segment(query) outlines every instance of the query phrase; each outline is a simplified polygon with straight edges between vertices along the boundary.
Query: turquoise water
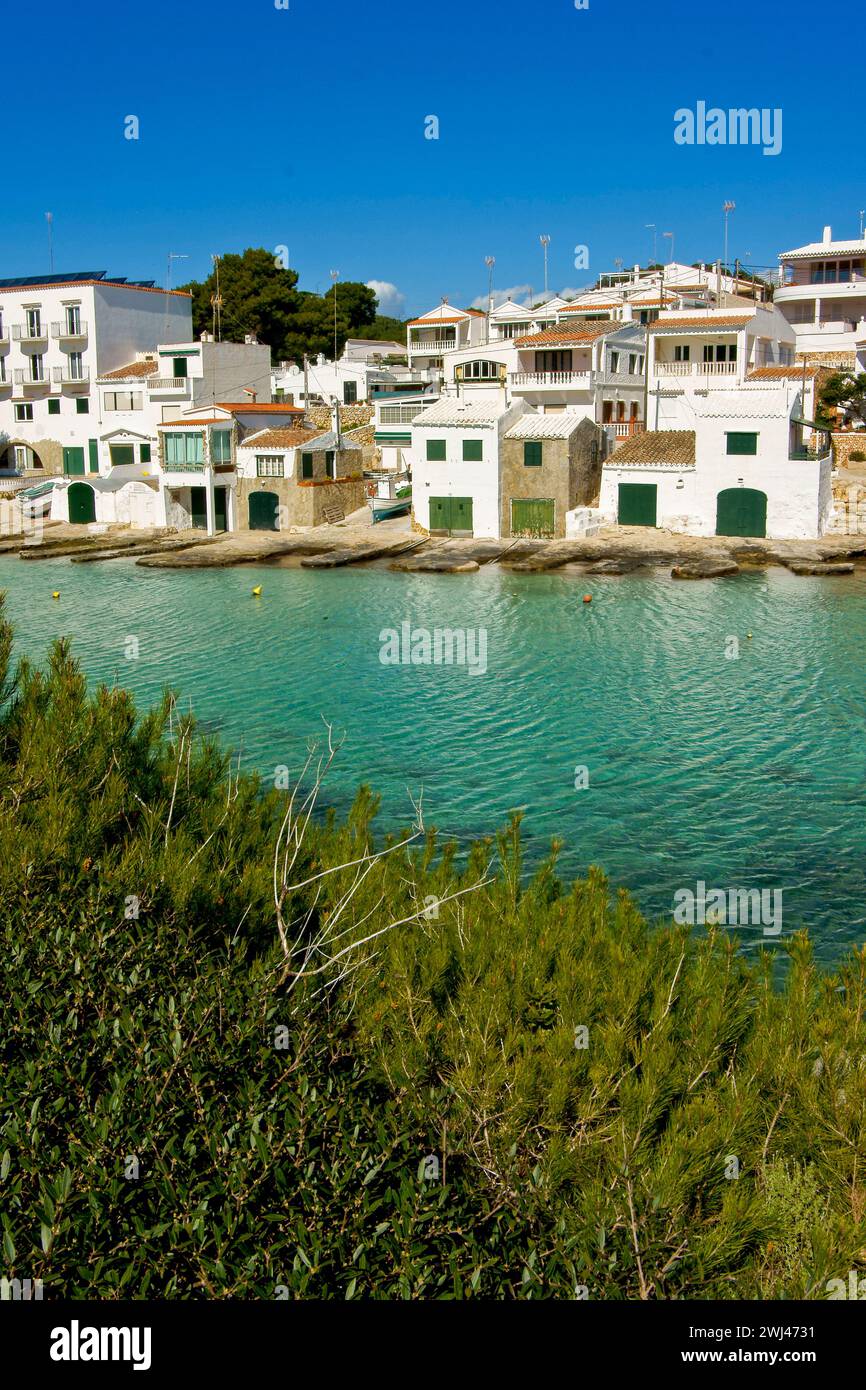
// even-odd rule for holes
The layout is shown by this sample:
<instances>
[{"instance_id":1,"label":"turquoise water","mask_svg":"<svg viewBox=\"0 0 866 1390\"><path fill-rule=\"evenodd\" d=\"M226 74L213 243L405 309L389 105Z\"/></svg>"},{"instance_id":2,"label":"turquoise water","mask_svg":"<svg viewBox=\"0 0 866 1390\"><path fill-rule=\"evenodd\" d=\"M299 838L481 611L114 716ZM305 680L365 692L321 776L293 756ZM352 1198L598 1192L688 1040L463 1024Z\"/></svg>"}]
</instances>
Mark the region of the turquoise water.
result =
<instances>
[{"instance_id":1,"label":"turquoise water","mask_svg":"<svg viewBox=\"0 0 866 1390\"><path fill-rule=\"evenodd\" d=\"M653 915L670 913L675 890L705 881L709 886L782 889L785 931L808 924L824 961L837 959L845 943L863 941L866 916L864 669L866 665L866 577L806 580L775 569L720 581L677 583L666 575L593 579L566 572L522 577L489 567L471 576L399 575L382 568L312 572L274 565L197 571L146 570L126 560L81 566L0 558L0 576L21 649L41 657L53 636L68 634L89 677L124 683L148 703L169 683L191 701L200 719L242 752L245 765L270 773L279 764L300 768L307 739L322 730L322 715L346 733L327 798L343 810L360 780L369 781L382 797L382 827L404 826L413 818L408 794L423 792L426 820L464 838L496 830L515 806L524 811L529 858L542 854L553 834L564 838L563 872L571 877L598 862ZM487 672L473 677L465 667L382 665L379 634L406 621L415 627L487 629ZM575 767L588 768L589 788L575 791ZM760 940L760 929L737 928L746 947ZM124 657L128 635L139 641L138 660ZM739 638L739 658L724 656L730 636Z\"/></svg>"}]
</instances>

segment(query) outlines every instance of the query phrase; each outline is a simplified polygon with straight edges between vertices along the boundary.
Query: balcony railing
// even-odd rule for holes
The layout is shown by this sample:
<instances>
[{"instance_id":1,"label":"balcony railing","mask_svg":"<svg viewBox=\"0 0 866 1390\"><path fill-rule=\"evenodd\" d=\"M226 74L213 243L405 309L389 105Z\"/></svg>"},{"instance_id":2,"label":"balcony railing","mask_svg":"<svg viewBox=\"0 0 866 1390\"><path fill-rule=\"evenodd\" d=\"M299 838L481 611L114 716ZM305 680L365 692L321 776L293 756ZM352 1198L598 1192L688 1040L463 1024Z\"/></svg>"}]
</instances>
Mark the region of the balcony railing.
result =
<instances>
[{"instance_id":1,"label":"balcony railing","mask_svg":"<svg viewBox=\"0 0 866 1390\"><path fill-rule=\"evenodd\" d=\"M169 392L186 393L189 385L189 377L150 377L145 379L148 390L152 393L164 393Z\"/></svg>"},{"instance_id":2,"label":"balcony railing","mask_svg":"<svg viewBox=\"0 0 866 1390\"><path fill-rule=\"evenodd\" d=\"M656 374L662 376L677 376L736 375L739 365L737 361L691 362L669 362L657 360L655 364Z\"/></svg>"},{"instance_id":3,"label":"balcony railing","mask_svg":"<svg viewBox=\"0 0 866 1390\"><path fill-rule=\"evenodd\" d=\"M429 353L436 354L455 349L457 345L455 338L440 340L427 338L429 339L410 339L408 347L409 352L420 353Z\"/></svg>"},{"instance_id":4,"label":"balcony railing","mask_svg":"<svg viewBox=\"0 0 866 1390\"><path fill-rule=\"evenodd\" d=\"M12 324L12 331L13 341L30 342L46 341L48 336L46 327L41 324L32 328L26 323L22 324Z\"/></svg>"},{"instance_id":5,"label":"balcony railing","mask_svg":"<svg viewBox=\"0 0 866 1390\"><path fill-rule=\"evenodd\" d=\"M86 338L87 334L87 324L84 322L79 322L76 326L66 321L62 322L54 322L51 326L51 336L56 339L79 338Z\"/></svg>"},{"instance_id":6,"label":"balcony railing","mask_svg":"<svg viewBox=\"0 0 866 1390\"><path fill-rule=\"evenodd\" d=\"M53 367L53 381L57 384L72 386L87 386L89 382L89 368L83 368L78 372L71 371L68 366Z\"/></svg>"},{"instance_id":7,"label":"balcony railing","mask_svg":"<svg viewBox=\"0 0 866 1390\"><path fill-rule=\"evenodd\" d=\"M546 372L515 372L511 374L512 387L537 389L556 388L589 389L592 379L591 372L553 371Z\"/></svg>"},{"instance_id":8,"label":"balcony railing","mask_svg":"<svg viewBox=\"0 0 866 1390\"><path fill-rule=\"evenodd\" d=\"M626 438L644 432L646 427L644 421L634 420L612 422L616 438Z\"/></svg>"},{"instance_id":9,"label":"balcony railing","mask_svg":"<svg viewBox=\"0 0 866 1390\"><path fill-rule=\"evenodd\" d=\"M14 368L14 378L15 384L25 387L44 387L50 385L50 379L47 373L40 376L36 376L22 368Z\"/></svg>"}]
</instances>

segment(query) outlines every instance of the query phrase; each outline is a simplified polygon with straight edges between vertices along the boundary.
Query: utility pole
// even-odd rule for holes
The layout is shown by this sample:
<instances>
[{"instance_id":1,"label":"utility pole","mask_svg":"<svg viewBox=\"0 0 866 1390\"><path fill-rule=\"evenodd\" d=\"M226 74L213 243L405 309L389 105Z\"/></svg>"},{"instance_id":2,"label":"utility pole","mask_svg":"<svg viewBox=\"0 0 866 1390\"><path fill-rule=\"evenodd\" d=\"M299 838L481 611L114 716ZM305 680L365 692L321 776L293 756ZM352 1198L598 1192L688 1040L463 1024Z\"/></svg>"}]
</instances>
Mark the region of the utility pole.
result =
<instances>
[{"instance_id":1,"label":"utility pole","mask_svg":"<svg viewBox=\"0 0 866 1390\"><path fill-rule=\"evenodd\" d=\"M219 280L219 268L220 256L214 254L211 258L214 264L215 278L215 292L211 297L213 317L213 330L216 341L221 341L221 313L222 301Z\"/></svg>"},{"instance_id":2,"label":"utility pole","mask_svg":"<svg viewBox=\"0 0 866 1390\"><path fill-rule=\"evenodd\" d=\"M724 271L727 275L728 261L728 217L730 212L734 210L736 206L734 202L730 200L726 200L723 204L724 222ZM727 291L722 291L722 286L720 280L718 287L721 303L721 295L724 294L724 303L727 303Z\"/></svg>"},{"instance_id":3,"label":"utility pole","mask_svg":"<svg viewBox=\"0 0 866 1390\"><path fill-rule=\"evenodd\" d=\"M495 257L488 255L485 259L489 274L488 291L488 312L486 334L486 342L490 342L490 317L493 311L493 282L495 262Z\"/></svg>"},{"instance_id":4,"label":"utility pole","mask_svg":"<svg viewBox=\"0 0 866 1390\"><path fill-rule=\"evenodd\" d=\"M657 261L657 231L656 224L645 224L645 230L653 230L653 250L652 261L654 265Z\"/></svg>"},{"instance_id":5,"label":"utility pole","mask_svg":"<svg viewBox=\"0 0 866 1390\"><path fill-rule=\"evenodd\" d=\"M308 357L305 353L303 359L304 389L304 423L307 423L308 399L308 370L309 366Z\"/></svg>"},{"instance_id":6,"label":"utility pole","mask_svg":"<svg viewBox=\"0 0 866 1390\"><path fill-rule=\"evenodd\" d=\"M339 270L330 270L330 277L332 281L334 293L334 364L337 360L337 283L339 276Z\"/></svg>"},{"instance_id":7,"label":"utility pole","mask_svg":"<svg viewBox=\"0 0 866 1390\"><path fill-rule=\"evenodd\" d=\"M53 223L53 213L47 211L45 215L47 224L49 262L49 273L54 274L53 239L52 233Z\"/></svg>"},{"instance_id":8,"label":"utility pole","mask_svg":"<svg viewBox=\"0 0 866 1390\"><path fill-rule=\"evenodd\" d=\"M545 300L548 296L548 247L551 239L549 235L542 235L538 238L543 248L544 260L544 292Z\"/></svg>"}]
</instances>

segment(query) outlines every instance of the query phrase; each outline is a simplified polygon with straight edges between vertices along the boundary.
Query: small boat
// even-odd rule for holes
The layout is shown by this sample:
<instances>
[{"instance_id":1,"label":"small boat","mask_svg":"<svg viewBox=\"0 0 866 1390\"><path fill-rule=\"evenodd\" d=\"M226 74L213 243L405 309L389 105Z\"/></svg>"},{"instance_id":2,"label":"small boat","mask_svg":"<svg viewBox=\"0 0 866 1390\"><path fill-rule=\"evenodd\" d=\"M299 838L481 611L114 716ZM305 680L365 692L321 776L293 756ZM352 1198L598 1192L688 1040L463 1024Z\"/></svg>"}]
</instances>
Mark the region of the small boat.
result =
<instances>
[{"instance_id":1,"label":"small boat","mask_svg":"<svg viewBox=\"0 0 866 1390\"><path fill-rule=\"evenodd\" d=\"M371 510L373 523L388 517L399 515L410 510L412 503L412 490L411 481L408 475L380 474L367 479L367 503Z\"/></svg>"},{"instance_id":2,"label":"small boat","mask_svg":"<svg viewBox=\"0 0 866 1390\"><path fill-rule=\"evenodd\" d=\"M23 515L29 517L46 516L50 511L55 481L51 480L21 491L15 499L18 504Z\"/></svg>"}]
</instances>

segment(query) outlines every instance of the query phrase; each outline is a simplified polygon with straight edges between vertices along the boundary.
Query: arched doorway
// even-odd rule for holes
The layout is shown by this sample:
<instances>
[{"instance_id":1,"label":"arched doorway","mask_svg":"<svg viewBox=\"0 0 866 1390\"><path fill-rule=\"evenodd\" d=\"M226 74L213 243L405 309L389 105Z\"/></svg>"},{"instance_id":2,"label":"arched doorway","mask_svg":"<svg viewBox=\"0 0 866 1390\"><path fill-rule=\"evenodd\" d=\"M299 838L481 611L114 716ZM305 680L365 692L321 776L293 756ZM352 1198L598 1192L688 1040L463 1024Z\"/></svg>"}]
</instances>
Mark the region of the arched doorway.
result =
<instances>
[{"instance_id":1,"label":"arched doorway","mask_svg":"<svg viewBox=\"0 0 866 1390\"><path fill-rule=\"evenodd\" d=\"M79 524L86 524L96 521L95 496L93 488L85 483L72 483L68 490L68 510L70 523Z\"/></svg>"},{"instance_id":2,"label":"arched doorway","mask_svg":"<svg viewBox=\"0 0 866 1390\"><path fill-rule=\"evenodd\" d=\"M716 534L721 536L766 537L767 495L759 490L738 487L720 491L717 498Z\"/></svg>"},{"instance_id":3,"label":"arched doorway","mask_svg":"<svg viewBox=\"0 0 866 1390\"><path fill-rule=\"evenodd\" d=\"M277 494L267 491L259 491L249 494L249 529L274 530L279 530L278 515L279 500Z\"/></svg>"},{"instance_id":4,"label":"arched doorway","mask_svg":"<svg viewBox=\"0 0 866 1390\"><path fill-rule=\"evenodd\" d=\"M16 442L12 441L0 456L0 467L4 470L21 472L38 471L44 471L44 463L31 445L23 441Z\"/></svg>"}]
</instances>

